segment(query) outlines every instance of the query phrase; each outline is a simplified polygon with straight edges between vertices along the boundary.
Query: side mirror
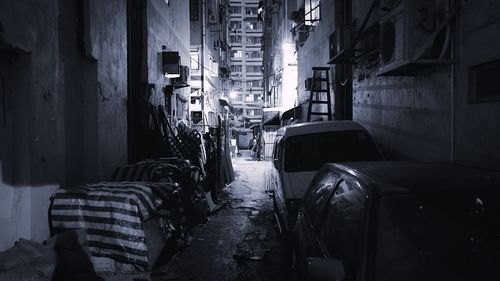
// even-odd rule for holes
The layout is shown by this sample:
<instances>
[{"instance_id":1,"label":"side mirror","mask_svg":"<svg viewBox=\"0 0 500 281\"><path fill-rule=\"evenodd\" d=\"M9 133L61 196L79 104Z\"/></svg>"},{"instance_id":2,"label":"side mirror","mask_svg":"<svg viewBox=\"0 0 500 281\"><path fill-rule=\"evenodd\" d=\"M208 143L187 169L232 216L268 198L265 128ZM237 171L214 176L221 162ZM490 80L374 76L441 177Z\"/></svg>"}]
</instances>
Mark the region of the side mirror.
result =
<instances>
[{"instance_id":1,"label":"side mirror","mask_svg":"<svg viewBox=\"0 0 500 281\"><path fill-rule=\"evenodd\" d=\"M309 280L314 281L341 281L345 279L345 275L343 263L339 260L335 259L329 259L313 257L309 257L307 260L307 273Z\"/></svg>"},{"instance_id":2,"label":"side mirror","mask_svg":"<svg viewBox=\"0 0 500 281\"><path fill-rule=\"evenodd\" d=\"M279 159L273 159L273 164L276 169L280 170L280 163Z\"/></svg>"}]
</instances>

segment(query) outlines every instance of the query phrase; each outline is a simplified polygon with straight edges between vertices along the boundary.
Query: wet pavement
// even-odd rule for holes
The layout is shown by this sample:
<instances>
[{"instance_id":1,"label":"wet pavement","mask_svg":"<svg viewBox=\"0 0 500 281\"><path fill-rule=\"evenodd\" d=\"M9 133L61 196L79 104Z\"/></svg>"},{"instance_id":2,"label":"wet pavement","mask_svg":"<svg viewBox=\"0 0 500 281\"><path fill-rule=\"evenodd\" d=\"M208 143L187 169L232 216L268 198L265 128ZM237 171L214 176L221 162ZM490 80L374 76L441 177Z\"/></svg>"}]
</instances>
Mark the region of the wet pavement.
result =
<instances>
[{"instance_id":1,"label":"wet pavement","mask_svg":"<svg viewBox=\"0 0 500 281\"><path fill-rule=\"evenodd\" d=\"M233 164L236 175L236 179L228 189L229 195L229 201L226 206L211 216L208 224L193 228L191 244L187 247L165 266L161 275L154 276L153 280L270 280L290 280L285 243L278 234L272 211L272 203L265 191L265 176L271 165L271 161L257 161L249 156L248 151L242 151L242 155L233 159Z\"/></svg>"}]
</instances>

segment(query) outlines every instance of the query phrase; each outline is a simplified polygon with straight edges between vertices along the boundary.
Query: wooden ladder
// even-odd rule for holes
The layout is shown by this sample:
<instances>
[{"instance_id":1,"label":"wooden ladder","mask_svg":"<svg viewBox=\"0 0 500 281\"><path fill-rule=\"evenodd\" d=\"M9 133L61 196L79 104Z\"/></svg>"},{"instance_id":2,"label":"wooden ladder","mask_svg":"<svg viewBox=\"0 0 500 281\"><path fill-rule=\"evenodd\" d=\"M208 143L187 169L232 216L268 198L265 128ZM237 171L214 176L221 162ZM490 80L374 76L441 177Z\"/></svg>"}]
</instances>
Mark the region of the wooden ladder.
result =
<instances>
[{"instance_id":1,"label":"wooden ladder","mask_svg":"<svg viewBox=\"0 0 500 281\"><path fill-rule=\"evenodd\" d=\"M310 88L310 96L309 101L307 118L307 122L311 122L311 116L315 115L318 116L327 116L329 120L333 120L331 105L330 87L329 78L329 67L312 67L313 73L312 82ZM321 111L313 111L313 104L327 105L327 112ZM326 100L322 98L324 92L326 95ZM324 108L324 106L320 106L316 108Z\"/></svg>"}]
</instances>

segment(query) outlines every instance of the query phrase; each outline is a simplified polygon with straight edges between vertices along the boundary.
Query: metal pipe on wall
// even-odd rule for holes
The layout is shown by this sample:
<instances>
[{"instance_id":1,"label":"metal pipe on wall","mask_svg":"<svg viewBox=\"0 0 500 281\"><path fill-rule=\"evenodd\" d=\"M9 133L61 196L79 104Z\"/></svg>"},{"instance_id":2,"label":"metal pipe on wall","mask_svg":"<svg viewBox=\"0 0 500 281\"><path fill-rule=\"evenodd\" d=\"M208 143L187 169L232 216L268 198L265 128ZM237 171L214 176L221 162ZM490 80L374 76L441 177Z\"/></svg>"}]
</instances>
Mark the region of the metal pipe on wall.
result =
<instances>
[{"instance_id":1,"label":"metal pipe on wall","mask_svg":"<svg viewBox=\"0 0 500 281\"><path fill-rule=\"evenodd\" d=\"M455 111L454 101L455 89L455 63L451 63L451 77L450 82L451 86L450 93L450 102L451 107L450 109L451 125L451 129L450 136L451 134L450 147L450 162L454 164L455 158L454 159L455 149ZM457 21L455 17L450 25L450 45L451 43L450 50L450 57L452 61L455 59L455 33L454 35L455 30L454 25ZM450 9L451 11L456 7L453 7L453 1L450 1Z\"/></svg>"}]
</instances>

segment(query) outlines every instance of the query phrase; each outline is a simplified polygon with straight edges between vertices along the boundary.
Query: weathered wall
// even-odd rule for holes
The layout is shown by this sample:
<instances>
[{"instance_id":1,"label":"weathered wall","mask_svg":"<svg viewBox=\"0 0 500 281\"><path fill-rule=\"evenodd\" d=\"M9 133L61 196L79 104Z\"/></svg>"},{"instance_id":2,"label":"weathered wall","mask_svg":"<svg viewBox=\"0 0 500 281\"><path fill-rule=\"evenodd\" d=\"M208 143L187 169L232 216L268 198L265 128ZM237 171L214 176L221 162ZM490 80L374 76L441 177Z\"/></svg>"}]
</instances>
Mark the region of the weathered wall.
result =
<instances>
[{"instance_id":1,"label":"weathered wall","mask_svg":"<svg viewBox=\"0 0 500 281\"><path fill-rule=\"evenodd\" d=\"M298 48L298 91L299 103L300 103L309 98L309 92L306 91L304 82L308 77L312 77L312 67L322 67L329 66L327 63L329 59L329 36L334 30L335 25L334 6L335 1L321 1L321 18L314 30L309 32L309 36L303 46Z\"/></svg>"},{"instance_id":2,"label":"weathered wall","mask_svg":"<svg viewBox=\"0 0 500 281\"><path fill-rule=\"evenodd\" d=\"M479 0L477 1L469 1L463 8L459 15L456 29L458 33L456 39L458 62L455 69L454 128L454 158L455 162L478 166L495 168L500 170L500 101L481 103L469 103L468 98L469 93L468 74L468 67L500 58L500 2L495 0Z\"/></svg>"},{"instance_id":3,"label":"weathered wall","mask_svg":"<svg viewBox=\"0 0 500 281\"><path fill-rule=\"evenodd\" d=\"M363 63L353 66L353 119L363 124L372 134L390 159L408 159L424 161L437 161L446 162L451 160L451 100L450 96L451 86L450 66L435 68L428 72L406 77L377 76L378 64ZM364 1L353 1L353 18L359 24L354 28L358 29L368 13L371 3ZM368 22L367 27L371 26L382 17L383 13L376 7Z\"/></svg>"},{"instance_id":4,"label":"weathered wall","mask_svg":"<svg viewBox=\"0 0 500 281\"><path fill-rule=\"evenodd\" d=\"M57 186L56 182L64 177L64 162L63 111L61 106L64 102L64 97L59 90L58 46L57 36L58 24L57 20L58 8L57 1L50 0L14 2L1 0L0 23L2 28L0 54L1 95L5 96L6 117L0 125L0 226L0 251L10 246L20 237L39 240L46 238L48 233L47 216L48 196Z\"/></svg>"},{"instance_id":5,"label":"weathered wall","mask_svg":"<svg viewBox=\"0 0 500 281\"><path fill-rule=\"evenodd\" d=\"M127 163L127 11L125 0L109 0L105 1L91 0L89 8L90 12L90 40L92 51L92 55L97 61L97 79L93 94L97 102L97 116L96 116L98 139L97 153L99 166L99 179L108 179L117 165Z\"/></svg>"},{"instance_id":6,"label":"weathered wall","mask_svg":"<svg viewBox=\"0 0 500 281\"><path fill-rule=\"evenodd\" d=\"M85 1L69 0L13 1L0 0L0 31L0 95L5 97L5 117L1 111L0 126L0 226L0 251L10 247L20 237L41 241L48 237L48 225L47 212L50 196L60 185L109 179L112 171L117 165L124 164L127 158L127 126L126 97L127 91L126 0L102 1L93 0Z\"/></svg>"},{"instance_id":7,"label":"weathered wall","mask_svg":"<svg viewBox=\"0 0 500 281\"><path fill-rule=\"evenodd\" d=\"M500 2L492 0L479 1L458 1L461 5L465 3L457 13L454 31L455 38L454 49L456 64L450 65L436 66L424 72L415 72L415 76L403 77L377 76L379 66L373 62L357 64L353 69L353 119L365 125L391 159L409 159L425 161L455 162L462 164L489 168L500 169L500 132L499 128L500 102L471 103L469 97L468 67L500 58ZM304 80L312 74L311 67L325 65L328 59L328 37L334 30L334 18L325 16L333 14L333 1L322 1L322 19L298 53L299 63L298 89L301 101L307 98L307 93L304 89ZM354 0L352 4L353 10L354 29L358 31L369 10L372 1ZM376 8L368 22L367 27L373 25L386 13ZM440 5L445 5L449 1L435 1ZM308 110L303 110L303 119Z\"/></svg>"},{"instance_id":8,"label":"weathered wall","mask_svg":"<svg viewBox=\"0 0 500 281\"><path fill-rule=\"evenodd\" d=\"M450 109L450 79L448 71L444 70L436 73L414 77L378 77L373 74L361 80L359 70L355 70L353 76L354 80L353 91L353 119L361 123L368 129L390 158L403 159L412 159L424 161L449 161L450 157L451 128Z\"/></svg>"},{"instance_id":9,"label":"weathered wall","mask_svg":"<svg viewBox=\"0 0 500 281\"><path fill-rule=\"evenodd\" d=\"M152 0L148 2L147 12L148 30L148 82L155 84L151 98L151 102L156 105L165 105L164 87L172 83L169 79L164 76L162 72L162 65L161 56L162 46L166 46L167 51L178 51L181 58L181 64L190 67L190 54L189 56L190 43L189 1L171 1L168 6L164 0ZM183 96L186 101L189 94L189 88L176 89L174 94ZM180 109L177 113L185 118L186 111ZM174 105L178 104L177 103L174 96Z\"/></svg>"},{"instance_id":10,"label":"weathered wall","mask_svg":"<svg viewBox=\"0 0 500 281\"><path fill-rule=\"evenodd\" d=\"M455 32L455 58L457 62L454 67L450 65L436 68L412 77L376 77L377 68L368 70L359 67L354 67L354 82L353 103L354 119L364 124L392 157L399 159L412 159L426 161L456 162L461 164L500 169L500 130L498 130L498 121L500 113L500 105L499 101L477 104L469 102L468 66L500 58L499 19L500 4L496 1L483 0L475 3L467 3L458 11ZM369 4L362 1L353 1L354 17L361 21L369 8ZM374 19L380 18L380 14L375 14Z\"/></svg>"}]
</instances>

